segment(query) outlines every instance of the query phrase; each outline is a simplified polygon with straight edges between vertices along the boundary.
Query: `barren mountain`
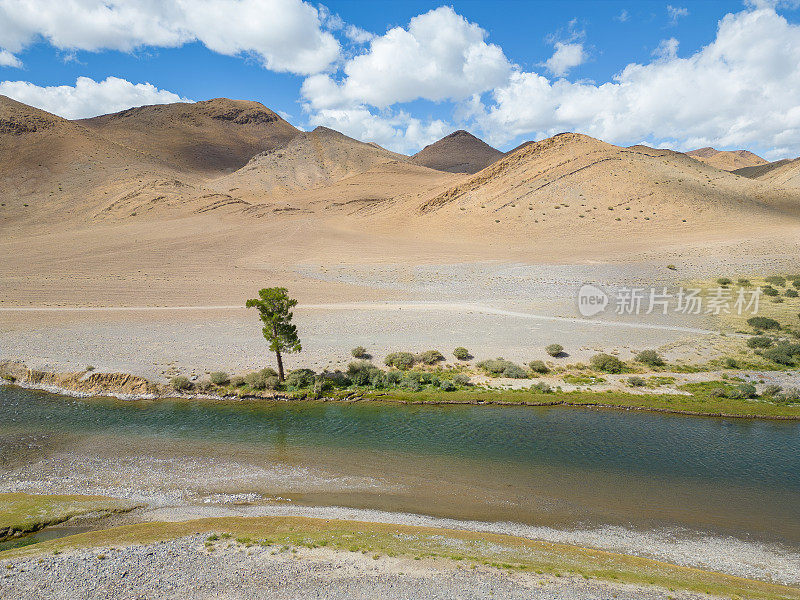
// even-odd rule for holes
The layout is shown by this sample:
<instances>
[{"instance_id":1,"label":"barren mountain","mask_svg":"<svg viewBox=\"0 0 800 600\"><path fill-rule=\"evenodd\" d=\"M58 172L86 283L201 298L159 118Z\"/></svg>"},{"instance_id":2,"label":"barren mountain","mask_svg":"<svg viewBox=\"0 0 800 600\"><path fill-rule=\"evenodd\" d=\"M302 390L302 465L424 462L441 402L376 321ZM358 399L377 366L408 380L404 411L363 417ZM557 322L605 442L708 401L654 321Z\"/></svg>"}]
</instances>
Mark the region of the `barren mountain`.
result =
<instances>
[{"instance_id":1,"label":"barren mountain","mask_svg":"<svg viewBox=\"0 0 800 600\"><path fill-rule=\"evenodd\" d=\"M798 199L779 193L774 193L759 184L703 164L674 151L637 146L626 148L614 146L581 134L561 134L543 141L526 145L455 186L431 198L420 207L421 213L432 216L439 212L473 218L491 227L493 221L500 232L520 228L528 235L555 227L566 235L588 234L603 237L615 230L642 236L665 233L665 229L700 231L711 223L751 220L757 218L775 218L784 210L797 214Z\"/></svg>"},{"instance_id":2,"label":"barren mountain","mask_svg":"<svg viewBox=\"0 0 800 600\"><path fill-rule=\"evenodd\" d=\"M800 189L800 159L789 160L789 158L754 167L750 167L736 170L734 173L739 175L760 181L773 188L796 189Z\"/></svg>"},{"instance_id":3,"label":"barren mountain","mask_svg":"<svg viewBox=\"0 0 800 600\"><path fill-rule=\"evenodd\" d=\"M463 130L459 130L427 146L411 158L412 163L433 169L455 173L466 173L473 174L491 164L503 156L502 152L490 146L478 138Z\"/></svg>"},{"instance_id":4,"label":"barren mountain","mask_svg":"<svg viewBox=\"0 0 800 600\"><path fill-rule=\"evenodd\" d=\"M332 183L350 176L367 171L382 163L409 160L405 156L391 152L375 145L361 142L326 127L318 127L311 132L298 134L285 146L255 155L245 166L233 173L216 181L213 186L221 192L247 196L268 194L279 195L288 191L308 189Z\"/></svg>"},{"instance_id":5,"label":"barren mountain","mask_svg":"<svg viewBox=\"0 0 800 600\"><path fill-rule=\"evenodd\" d=\"M178 103L137 107L120 112L82 120L77 122L110 140L149 155L162 164L180 171L209 176L225 174L243 166L255 155L284 145L300 132L275 113L257 102L218 98L194 103Z\"/></svg>"},{"instance_id":6,"label":"barren mountain","mask_svg":"<svg viewBox=\"0 0 800 600\"><path fill-rule=\"evenodd\" d=\"M731 171L742 168L751 167L767 164L766 160L747 150L727 151L720 151L710 147L703 148L686 152L687 155L699 161L721 170Z\"/></svg>"}]
</instances>

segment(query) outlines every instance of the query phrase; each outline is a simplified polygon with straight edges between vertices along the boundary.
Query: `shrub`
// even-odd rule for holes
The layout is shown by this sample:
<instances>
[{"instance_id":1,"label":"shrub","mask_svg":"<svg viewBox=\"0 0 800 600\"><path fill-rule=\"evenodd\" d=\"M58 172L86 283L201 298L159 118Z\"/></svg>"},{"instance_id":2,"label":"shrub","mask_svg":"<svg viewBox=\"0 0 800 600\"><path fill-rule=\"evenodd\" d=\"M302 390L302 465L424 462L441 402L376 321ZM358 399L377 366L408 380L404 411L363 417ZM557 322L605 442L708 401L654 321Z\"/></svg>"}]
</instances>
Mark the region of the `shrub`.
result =
<instances>
[{"instance_id":1,"label":"shrub","mask_svg":"<svg viewBox=\"0 0 800 600\"><path fill-rule=\"evenodd\" d=\"M740 278L737 280L737 284L742 287L749 287L751 284L750 280L745 278Z\"/></svg>"},{"instance_id":2,"label":"shrub","mask_svg":"<svg viewBox=\"0 0 800 600\"><path fill-rule=\"evenodd\" d=\"M755 329L767 330L770 329L780 329L780 323L774 319L766 317L758 316L748 318L747 323Z\"/></svg>"},{"instance_id":3,"label":"shrub","mask_svg":"<svg viewBox=\"0 0 800 600\"><path fill-rule=\"evenodd\" d=\"M95 367L91 365L89 365L85 367L85 371L90 372L91 372L95 370Z\"/></svg>"},{"instance_id":4,"label":"shrub","mask_svg":"<svg viewBox=\"0 0 800 600\"><path fill-rule=\"evenodd\" d=\"M453 354L456 359L464 361L469 359L470 355L469 351L464 347L458 347L454 349Z\"/></svg>"},{"instance_id":5,"label":"shrub","mask_svg":"<svg viewBox=\"0 0 800 600\"><path fill-rule=\"evenodd\" d=\"M773 343L772 339L766 336L755 336L747 339L747 346L751 348L759 348L763 349L771 347Z\"/></svg>"},{"instance_id":6,"label":"shrub","mask_svg":"<svg viewBox=\"0 0 800 600\"><path fill-rule=\"evenodd\" d=\"M764 281L772 285L784 286L786 284L786 280L783 276L779 276L769 276L764 278Z\"/></svg>"},{"instance_id":7,"label":"shrub","mask_svg":"<svg viewBox=\"0 0 800 600\"><path fill-rule=\"evenodd\" d=\"M303 369L298 369L290 371L286 376L285 381L286 386L297 389L314 386L316 375L314 371L309 369Z\"/></svg>"},{"instance_id":8,"label":"shrub","mask_svg":"<svg viewBox=\"0 0 800 600\"><path fill-rule=\"evenodd\" d=\"M413 354L406 352L395 352L386 356L384 361L387 366L393 366L401 370L407 370L413 367L415 360L415 358Z\"/></svg>"},{"instance_id":9,"label":"shrub","mask_svg":"<svg viewBox=\"0 0 800 600\"><path fill-rule=\"evenodd\" d=\"M726 397L732 399L748 399L757 397L757 391L754 385L745 383L739 385L732 389L726 391Z\"/></svg>"},{"instance_id":10,"label":"shrub","mask_svg":"<svg viewBox=\"0 0 800 600\"><path fill-rule=\"evenodd\" d=\"M644 350L635 355L635 361L652 367L656 366L660 366L664 365L664 361L660 355L654 350Z\"/></svg>"},{"instance_id":11,"label":"shrub","mask_svg":"<svg viewBox=\"0 0 800 600\"><path fill-rule=\"evenodd\" d=\"M421 389L421 385L417 378L414 377L409 374L405 374L402 378L400 385L405 388L411 391L418 391Z\"/></svg>"},{"instance_id":12,"label":"shrub","mask_svg":"<svg viewBox=\"0 0 800 600\"><path fill-rule=\"evenodd\" d=\"M799 296L800 295L796 289L792 289L790 288L786 290L784 295L787 297L795 298Z\"/></svg>"},{"instance_id":13,"label":"shrub","mask_svg":"<svg viewBox=\"0 0 800 600\"><path fill-rule=\"evenodd\" d=\"M609 373L620 373L624 367L623 363L616 357L605 353L601 353L593 356L590 360L590 365L593 369Z\"/></svg>"},{"instance_id":14,"label":"shrub","mask_svg":"<svg viewBox=\"0 0 800 600\"><path fill-rule=\"evenodd\" d=\"M447 380L442 380L439 386L442 391L447 391L445 392L454 391L457 389L456 386L453 381Z\"/></svg>"},{"instance_id":15,"label":"shrub","mask_svg":"<svg viewBox=\"0 0 800 600\"><path fill-rule=\"evenodd\" d=\"M779 291L773 287L768 285L763 288L762 289L763 294L767 296L773 296L771 297L777 296L779 295Z\"/></svg>"},{"instance_id":16,"label":"shrub","mask_svg":"<svg viewBox=\"0 0 800 600\"><path fill-rule=\"evenodd\" d=\"M723 362L724 366L727 368L734 369L738 367L738 363L737 362L734 358L730 357L726 357Z\"/></svg>"},{"instance_id":17,"label":"shrub","mask_svg":"<svg viewBox=\"0 0 800 600\"><path fill-rule=\"evenodd\" d=\"M729 278L725 277L721 277L716 280L716 282L721 286L726 286L730 285L733 281Z\"/></svg>"},{"instance_id":18,"label":"shrub","mask_svg":"<svg viewBox=\"0 0 800 600\"><path fill-rule=\"evenodd\" d=\"M529 367L533 372L541 374L546 374L550 370L544 362L540 360L534 360L529 363Z\"/></svg>"},{"instance_id":19,"label":"shrub","mask_svg":"<svg viewBox=\"0 0 800 600\"><path fill-rule=\"evenodd\" d=\"M793 356L782 347L773 347L762 351L761 355L765 358L775 363L788 366L794 364Z\"/></svg>"},{"instance_id":20,"label":"shrub","mask_svg":"<svg viewBox=\"0 0 800 600\"><path fill-rule=\"evenodd\" d=\"M256 390L273 389L277 389L279 381L276 372L268 367L258 371L252 372L244 376L244 382L251 388Z\"/></svg>"},{"instance_id":21,"label":"shrub","mask_svg":"<svg viewBox=\"0 0 800 600\"><path fill-rule=\"evenodd\" d=\"M502 373L504 377L511 378L520 379L527 378L528 374L526 370L520 366L515 364L511 364L506 366Z\"/></svg>"},{"instance_id":22,"label":"shrub","mask_svg":"<svg viewBox=\"0 0 800 600\"><path fill-rule=\"evenodd\" d=\"M192 384L188 378L184 376L177 376L170 379L170 384L173 389L180 391L187 390L191 389Z\"/></svg>"},{"instance_id":23,"label":"shrub","mask_svg":"<svg viewBox=\"0 0 800 600\"><path fill-rule=\"evenodd\" d=\"M369 354L367 352L366 348L362 346L357 346L351 350L351 354L354 358L363 359L369 358Z\"/></svg>"},{"instance_id":24,"label":"shrub","mask_svg":"<svg viewBox=\"0 0 800 600\"><path fill-rule=\"evenodd\" d=\"M540 393L551 393L552 391L551 386L544 382L539 382L532 385L530 389L535 392Z\"/></svg>"},{"instance_id":25,"label":"shrub","mask_svg":"<svg viewBox=\"0 0 800 600\"><path fill-rule=\"evenodd\" d=\"M545 347L546 352L552 357L556 357L560 356L564 349L560 344L551 344Z\"/></svg>"},{"instance_id":26,"label":"shrub","mask_svg":"<svg viewBox=\"0 0 800 600\"><path fill-rule=\"evenodd\" d=\"M675 271L678 268L673 264L668 264L666 267L667 269Z\"/></svg>"},{"instance_id":27,"label":"shrub","mask_svg":"<svg viewBox=\"0 0 800 600\"><path fill-rule=\"evenodd\" d=\"M233 387L240 387L244 386L246 382L244 377L240 376L234 376L231 380L230 382Z\"/></svg>"},{"instance_id":28,"label":"shrub","mask_svg":"<svg viewBox=\"0 0 800 600\"><path fill-rule=\"evenodd\" d=\"M444 356L437 350L428 350L417 355L416 358L418 361L426 365L433 365L439 362L444 360Z\"/></svg>"},{"instance_id":29,"label":"shrub","mask_svg":"<svg viewBox=\"0 0 800 600\"><path fill-rule=\"evenodd\" d=\"M367 360L358 360L349 363L347 373L350 380L354 385L363 386L369 385L371 382L375 371L381 372L380 370Z\"/></svg>"},{"instance_id":30,"label":"shrub","mask_svg":"<svg viewBox=\"0 0 800 600\"><path fill-rule=\"evenodd\" d=\"M527 375L522 367L502 358L483 360L477 364L477 367L488 374L496 376L503 376L517 378L522 378ZM521 371L524 374L519 377L513 374ZM507 369L512 374L506 374Z\"/></svg>"},{"instance_id":31,"label":"shrub","mask_svg":"<svg viewBox=\"0 0 800 600\"><path fill-rule=\"evenodd\" d=\"M377 368L373 368L369 376L369 385L376 389L381 389L387 386L387 378L383 371Z\"/></svg>"},{"instance_id":32,"label":"shrub","mask_svg":"<svg viewBox=\"0 0 800 600\"><path fill-rule=\"evenodd\" d=\"M774 384L766 385L763 391L762 395L771 397L776 396L782 391L782 387Z\"/></svg>"},{"instance_id":33,"label":"shrub","mask_svg":"<svg viewBox=\"0 0 800 600\"><path fill-rule=\"evenodd\" d=\"M385 374L385 380L387 385L399 385L402 379L401 373L394 371L390 371Z\"/></svg>"},{"instance_id":34,"label":"shrub","mask_svg":"<svg viewBox=\"0 0 800 600\"><path fill-rule=\"evenodd\" d=\"M461 373L456 373L453 377L452 381L457 385L462 386L467 386L471 384L471 381L469 376L465 374Z\"/></svg>"},{"instance_id":35,"label":"shrub","mask_svg":"<svg viewBox=\"0 0 800 600\"><path fill-rule=\"evenodd\" d=\"M796 279L792 281L792 286L796 288L800 288L800 279Z\"/></svg>"},{"instance_id":36,"label":"shrub","mask_svg":"<svg viewBox=\"0 0 800 600\"><path fill-rule=\"evenodd\" d=\"M217 372L212 372L210 375L210 379L213 384L218 385L225 385L229 383L230 379L226 372L219 371Z\"/></svg>"},{"instance_id":37,"label":"shrub","mask_svg":"<svg viewBox=\"0 0 800 600\"><path fill-rule=\"evenodd\" d=\"M800 400L800 388L793 387L789 387L784 390L781 394L781 399L792 401Z\"/></svg>"},{"instance_id":38,"label":"shrub","mask_svg":"<svg viewBox=\"0 0 800 600\"><path fill-rule=\"evenodd\" d=\"M632 387L644 387L646 384L645 380L640 377L636 376L628 377L628 385Z\"/></svg>"}]
</instances>

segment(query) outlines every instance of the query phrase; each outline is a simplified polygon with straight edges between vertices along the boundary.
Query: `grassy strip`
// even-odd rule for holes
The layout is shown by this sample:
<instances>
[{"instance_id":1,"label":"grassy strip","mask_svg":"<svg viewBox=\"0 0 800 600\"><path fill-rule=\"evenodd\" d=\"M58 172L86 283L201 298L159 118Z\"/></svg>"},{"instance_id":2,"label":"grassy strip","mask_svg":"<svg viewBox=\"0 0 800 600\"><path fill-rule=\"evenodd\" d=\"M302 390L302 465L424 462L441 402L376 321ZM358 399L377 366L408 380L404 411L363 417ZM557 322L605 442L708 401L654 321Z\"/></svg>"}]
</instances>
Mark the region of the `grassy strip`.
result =
<instances>
[{"instance_id":1,"label":"grassy strip","mask_svg":"<svg viewBox=\"0 0 800 600\"><path fill-rule=\"evenodd\" d=\"M363 396L368 399L379 399L409 403L432 404L450 403L455 404L503 404L541 406L555 405L574 406L594 406L661 411L697 415L789 419L800 419L800 405L781 405L758 400L743 400L713 397L705 394L682 395L676 394L634 394L617 391L594 392L590 391L578 391L543 393L529 390L507 390L463 389L451 392L442 392L434 390L409 391L393 390L382 392L364 392Z\"/></svg>"},{"instance_id":2,"label":"grassy strip","mask_svg":"<svg viewBox=\"0 0 800 600\"><path fill-rule=\"evenodd\" d=\"M800 589L669 564L653 560L597 550L503 535L424 527L298 517L222 517L172 523L144 523L79 534L0 553L0 559L28 557L83 547L100 547L152 543L198 533L214 532L206 543L207 550L213 551L217 540L230 537L245 545L253 544L313 547L326 546L338 550L421 559L447 559L470 565L486 565L504 569L545 573L557 576L568 574L613 581L712 594L720 596L774 599L800 599Z\"/></svg>"},{"instance_id":3,"label":"grassy strip","mask_svg":"<svg viewBox=\"0 0 800 600\"><path fill-rule=\"evenodd\" d=\"M128 501L98 496L64 495L33 495L21 493L0 494L0 541L35 532L47 526L63 522L75 516L96 512L108 513L117 512L128 512L137 506Z\"/></svg>"}]
</instances>

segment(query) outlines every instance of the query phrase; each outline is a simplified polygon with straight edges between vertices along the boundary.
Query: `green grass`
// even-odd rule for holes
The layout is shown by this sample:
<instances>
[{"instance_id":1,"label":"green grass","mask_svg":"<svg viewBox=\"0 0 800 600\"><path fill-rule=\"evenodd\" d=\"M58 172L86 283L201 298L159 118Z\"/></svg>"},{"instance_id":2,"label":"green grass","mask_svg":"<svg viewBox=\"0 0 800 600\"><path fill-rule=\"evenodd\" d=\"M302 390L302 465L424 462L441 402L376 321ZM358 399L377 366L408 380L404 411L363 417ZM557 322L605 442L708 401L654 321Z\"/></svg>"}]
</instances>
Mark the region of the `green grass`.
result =
<instances>
[{"instance_id":1,"label":"green grass","mask_svg":"<svg viewBox=\"0 0 800 600\"><path fill-rule=\"evenodd\" d=\"M123 526L52 540L28 547L0 552L0 559L45 555L81 547L101 547L151 543L197 533L210 533L205 546L210 552L218 544L240 543L275 547L275 552L295 552L300 548L328 547L337 551L360 552L373 557L392 556L419 559L453 560L466 565L486 565L505 570L545 573L557 576L567 573L583 577L725 596L771 599L800 599L800 589L673 565L653 560L597 550L503 535L434 528L299 517L223 517L172 523L149 523Z\"/></svg>"},{"instance_id":2,"label":"green grass","mask_svg":"<svg viewBox=\"0 0 800 600\"><path fill-rule=\"evenodd\" d=\"M128 512L137 506L128 501L98 496L64 495L33 495L21 493L11 493L9 494L0 494L0 541L37 531L49 525L60 523L78 515L95 512L107 513L114 512Z\"/></svg>"}]
</instances>

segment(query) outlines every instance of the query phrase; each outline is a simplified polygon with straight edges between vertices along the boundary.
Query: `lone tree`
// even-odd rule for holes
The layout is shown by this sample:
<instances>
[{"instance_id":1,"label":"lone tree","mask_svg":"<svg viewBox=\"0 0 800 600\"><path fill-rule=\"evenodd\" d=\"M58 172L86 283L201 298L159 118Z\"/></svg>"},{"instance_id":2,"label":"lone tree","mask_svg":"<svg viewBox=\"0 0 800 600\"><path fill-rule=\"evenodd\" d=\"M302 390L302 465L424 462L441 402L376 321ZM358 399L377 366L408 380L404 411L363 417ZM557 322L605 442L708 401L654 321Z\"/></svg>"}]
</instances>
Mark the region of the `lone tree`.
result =
<instances>
[{"instance_id":1,"label":"lone tree","mask_svg":"<svg viewBox=\"0 0 800 600\"><path fill-rule=\"evenodd\" d=\"M279 381L284 382L284 372L281 353L291 353L301 351L301 344L298 337L296 326L291 323L293 315L291 309L297 305L297 300L288 297L288 290L284 288L267 288L259 290L259 298L246 300L246 308L257 307L264 326L262 330L265 338L269 343L270 350L276 353Z\"/></svg>"}]
</instances>

